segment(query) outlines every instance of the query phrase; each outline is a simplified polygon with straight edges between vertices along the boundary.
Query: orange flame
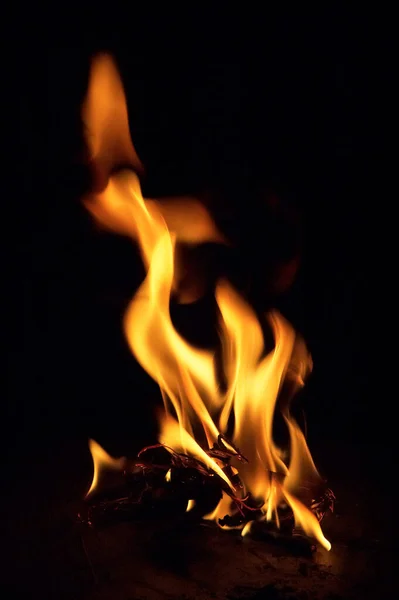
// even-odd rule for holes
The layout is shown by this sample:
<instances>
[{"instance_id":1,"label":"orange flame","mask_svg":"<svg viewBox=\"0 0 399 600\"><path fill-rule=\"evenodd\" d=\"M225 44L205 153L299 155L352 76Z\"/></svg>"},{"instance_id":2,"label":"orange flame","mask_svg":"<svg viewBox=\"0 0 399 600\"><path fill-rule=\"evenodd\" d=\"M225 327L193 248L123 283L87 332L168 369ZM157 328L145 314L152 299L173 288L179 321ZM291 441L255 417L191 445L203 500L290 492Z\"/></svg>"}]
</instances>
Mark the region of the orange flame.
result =
<instances>
[{"instance_id":1,"label":"orange flame","mask_svg":"<svg viewBox=\"0 0 399 600\"><path fill-rule=\"evenodd\" d=\"M216 288L216 301L220 311L220 331L226 387L222 390L216 375L214 353L192 347L174 328L169 311L170 298L176 284L176 244L180 241L196 244L209 240L225 242L205 208L196 199L155 201L142 198L138 177L134 172L126 170L111 176L101 191L86 199L86 206L100 223L118 233L129 236L137 241L147 272L146 277L127 309L124 321L124 330L131 349L140 364L160 386L165 408L159 414L160 442L178 452L183 451L201 460L234 491L234 487L216 460L205 453L217 440L220 433L227 435L233 420L234 428L231 439L249 461L239 466L239 473L248 493L261 502L264 518L278 520L278 507L285 503L291 507L297 525L329 550L330 544L323 534L317 518L299 499L301 486L307 481L318 481L319 477L304 436L289 410L289 400L303 382L312 365L305 344L296 335L289 323L275 310L266 316L274 337L274 348L267 354L261 325L254 311L227 281L219 281ZM130 140L126 107L122 85L114 65L108 57L100 56L93 64L84 115L87 119L89 145L92 149L94 168L110 170L111 162L123 159L134 167L139 161ZM290 396L281 410L288 429L290 444L289 461L273 440L273 424L276 405L284 383ZM216 520L232 511L232 500L225 493L215 510L204 518ZM90 491L96 486L96 472ZM251 529L247 524L244 534Z\"/></svg>"},{"instance_id":2,"label":"orange flame","mask_svg":"<svg viewBox=\"0 0 399 600\"><path fill-rule=\"evenodd\" d=\"M88 89L82 109L82 115L85 127L86 142L94 169L95 181L95 189L103 189L112 169L117 166L132 166L135 170L143 168L131 140L129 129L128 114L124 91L118 70L111 56L107 54L98 54L92 62Z\"/></svg>"},{"instance_id":3,"label":"orange flame","mask_svg":"<svg viewBox=\"0 0 399 600\"><path fill-rule=\"evenodd\" d=\"M122 471L125 465L125 459L124 457L116 459L112 457L95 441L91 439L89 442L89 447L93 460L94 470L92 483L86 495L86 498L90 496L98 488L103 476L106 471Z\"/></svg>"}]
</instances>

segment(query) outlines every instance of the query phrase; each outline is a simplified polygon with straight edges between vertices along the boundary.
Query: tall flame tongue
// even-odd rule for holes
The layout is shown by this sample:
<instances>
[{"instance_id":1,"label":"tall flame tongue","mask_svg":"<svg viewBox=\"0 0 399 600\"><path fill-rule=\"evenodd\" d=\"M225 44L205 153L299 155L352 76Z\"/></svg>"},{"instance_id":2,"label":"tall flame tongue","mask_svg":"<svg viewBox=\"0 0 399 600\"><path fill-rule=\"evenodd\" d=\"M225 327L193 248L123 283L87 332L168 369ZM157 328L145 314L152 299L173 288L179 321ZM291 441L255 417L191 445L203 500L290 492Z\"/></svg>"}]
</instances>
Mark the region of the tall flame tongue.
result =
<instances>
[{"instance_id":1,"label":"tall flame tongue","mask_svg":"<svg viewBox=\"0 0 399 600\"><path fill-rule=\"evenodd\" d=\"M312 365L304 343L296 335L289 323L277 312L271 312L267 317L274 336L274 349L266 355L262 329L254 311L226 281L219 281L216 288L216 299L220 312L220 333L226 385L222 391L216 376L214 353L191 346L174 328L169 311L171 295L176 283L176 244L182 241L195 244L210 240L224 242L206 209L196 199L155 201L143 199L137 174L127 170L110 176L102 191L87 198L85 204L99 222L118 233L130 236L137 241L147 270L147 276L129 305L124 320L125 333L132 352L143 367L159 385L164 399L164 410L159 413L160 442L178 452L184 452L198 459L222 478L233 492L234 486L216 460L206 454L222 433L226 435L229 423L234 422L232 441L247 459L247 463L240 463L239 474L248 492L259 501L265 518L279 523L278 509L283 503L291 506L297 526L330 550L330 544L323 534L318 519L300 500L301 488L320 480L303 434L289 411L289 401L303 381ZM111 158L116 162L121 159L116 148L128 149L124 156L134 168L138 160L130 139L123 88L114 65L108 57L101 56L93 64L84 114L88 124L89 146L97 151L93 153L94 170L112 171ZM290 436L289 462L273 440L273 424L277 399L283 391L283 400L278 402ZM232 510L229 498L225 494L214 512L206 517L217 520ZM96 478L100 468L97 461Z\"/></svg>"}]
</instances>

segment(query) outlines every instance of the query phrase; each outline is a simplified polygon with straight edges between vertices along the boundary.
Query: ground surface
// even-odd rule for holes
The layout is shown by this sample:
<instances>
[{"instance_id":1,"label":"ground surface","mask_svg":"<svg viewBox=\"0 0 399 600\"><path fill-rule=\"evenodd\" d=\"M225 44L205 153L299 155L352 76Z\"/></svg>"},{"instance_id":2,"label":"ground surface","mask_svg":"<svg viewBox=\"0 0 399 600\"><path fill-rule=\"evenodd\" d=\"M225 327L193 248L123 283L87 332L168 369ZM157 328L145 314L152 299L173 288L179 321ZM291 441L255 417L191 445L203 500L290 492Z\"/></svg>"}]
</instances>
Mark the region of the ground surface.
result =
<instances>
[{"instance_id":1,"label":"ground surface","mask_svg":"<svg viewBox=\"0 0 399 600\"><path fill-rule=\"evenodd\" d=\"M10 537L10 566L6 577L9 597L46 598L90 600L155 600L172 599L191 600L285 599L330 600L342 598L365 599L394 597L392 546L389 495L381 505L383 488L375 478L365 479L362 473L346 478L344 469L339 480L330 480L337 495L336 512L325 519L323 530L332 543L331 553L319 548L312 557L296 556L288 549L279 545L241 538L235 534L199 524L189 526L186 522L169 519L155 523L122 523L97 532L82 533L74 523L74 512L90 472L90 465L84 445L76 445L73 450L66 447L58 455L49 456L30 482L23 482L29 489L29 504L15 491L8 504L7 527Z\"/></svg>"}]
</instances>

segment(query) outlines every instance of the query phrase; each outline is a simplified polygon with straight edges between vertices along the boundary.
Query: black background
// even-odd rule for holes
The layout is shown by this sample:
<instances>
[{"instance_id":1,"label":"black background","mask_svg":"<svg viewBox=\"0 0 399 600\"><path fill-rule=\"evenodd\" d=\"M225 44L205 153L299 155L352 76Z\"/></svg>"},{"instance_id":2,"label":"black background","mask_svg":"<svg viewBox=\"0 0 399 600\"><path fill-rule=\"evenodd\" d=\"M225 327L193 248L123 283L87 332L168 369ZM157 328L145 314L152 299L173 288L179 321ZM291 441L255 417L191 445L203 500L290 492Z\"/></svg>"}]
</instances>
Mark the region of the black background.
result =
<instances>
[{"instance_id":1,"label":"black background","mask_svg":"<svg viewBox=\"0 0 399 600\"><path fill-rule=\"evenodd\" d=\"M295 206L303 224L303 260L295 283L285 295L272 300L306 338L314 360L314 372L302 397L307 416L312 450L325 466L335 461L332 449L341 445L357 455L355 469L376 470L390 445L384 399L373 378L380 355L379 336L385 302L378 247L379 226L376 219L383 158L378 153L384 133L381 79L383 67L380 25L360 14L215 14L138 14L134 8L131 15L99 14L85 22L79 16L70 22L53 21L54 27L43 33L25 23L26 36L9 44L11 83L8 88L11 134L8 148L12 168L4 175L9 185L5 233L11 233L6 262L6 284L11 300L6 314L8 387L2 428L12 478L19 481L78 439L83 456L87 437L93 436L116 453L154 440L153 408L159 393L127 351L120 325L124 307L143 276L142 267L131 242L96 231L79 200L90 183L84 160L80 106L85 93L91 56L98 50L110 50L120 66L127 93L132 137L147 171L142 186L148 197L218 190L230 208L228 227L238 233L242 250L236 272L243 270L243 257L252 257L259 279L270 248L259 214L259 188L271 188L283 202ZM280 236L278 253L291 252L290 229ZM183 308L182 323L191 321L190 308Z\"/></svg>"}]
</instances>

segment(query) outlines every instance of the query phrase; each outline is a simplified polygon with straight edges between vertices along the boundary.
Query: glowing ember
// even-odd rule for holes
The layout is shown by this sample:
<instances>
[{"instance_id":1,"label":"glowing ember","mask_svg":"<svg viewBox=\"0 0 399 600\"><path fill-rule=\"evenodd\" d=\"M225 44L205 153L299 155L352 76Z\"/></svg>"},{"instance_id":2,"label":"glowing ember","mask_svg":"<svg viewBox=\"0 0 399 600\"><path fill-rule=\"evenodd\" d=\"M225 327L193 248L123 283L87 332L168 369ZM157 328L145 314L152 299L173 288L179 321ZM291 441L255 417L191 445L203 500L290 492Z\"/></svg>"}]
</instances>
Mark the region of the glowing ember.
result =
<instances>
[{"instance_id":1,"label":"glowing ember","mask_svg":"<svg viewBox=\"0 0 399 600\"><path fill-rule=\"evenodd\" d=\"M85 205L101 224L119 233L130 236L138 243L147 271L146 278L129 305L124 320L125 334L134 356L160 387L165 405L158 415L160 429L159 440L168 450L194 458L228 486L215 510L204 518L218 522L237 513L237 503L250 497L260 510L258 518L280 524L281 507L290 507L295 519L295 524L329 550L330 544L323 535L318 518L303 502L303 488L316 488L320 480L304 436L289 409L289 402L313 366L305 345L287 321L276 311L265 316L274 337L274 347L267 352L261 325L254 311L226 280L217 282L215 295L220 314L219 324L225 385L221 386L216 374L214 353L193 347L175 330L168 307L179 278L176 245L181 241L196 244L210 240L225 242L205 208L195 198L183 202L171 199L159 202L143 199L137 175L126 166L136 169L140 163L130 139L126 106L121 82L112 60L104 55L94 60L84 112L88 134L88 142L98 180L103 182L102 190L85 199ZM95 472L90 492L96 487L101 467L123 468L122 462L114 460L92 443ZM273 423L277 407L281 411L289 436L289 453L276 446L273 436ZM228 472L219 456L226 451L237 466ZM245 536L250 531L252 521L237 525ZM236 489L232 475L238 474L244 489ZM109 175L115 166L124 166L125 170ZM164 473L165 482L171 481L171 470ZM186 511L194 508L195 502L190 500ZM235 448L240 448L241 461Z\"/></svg>"}]
</instances>

